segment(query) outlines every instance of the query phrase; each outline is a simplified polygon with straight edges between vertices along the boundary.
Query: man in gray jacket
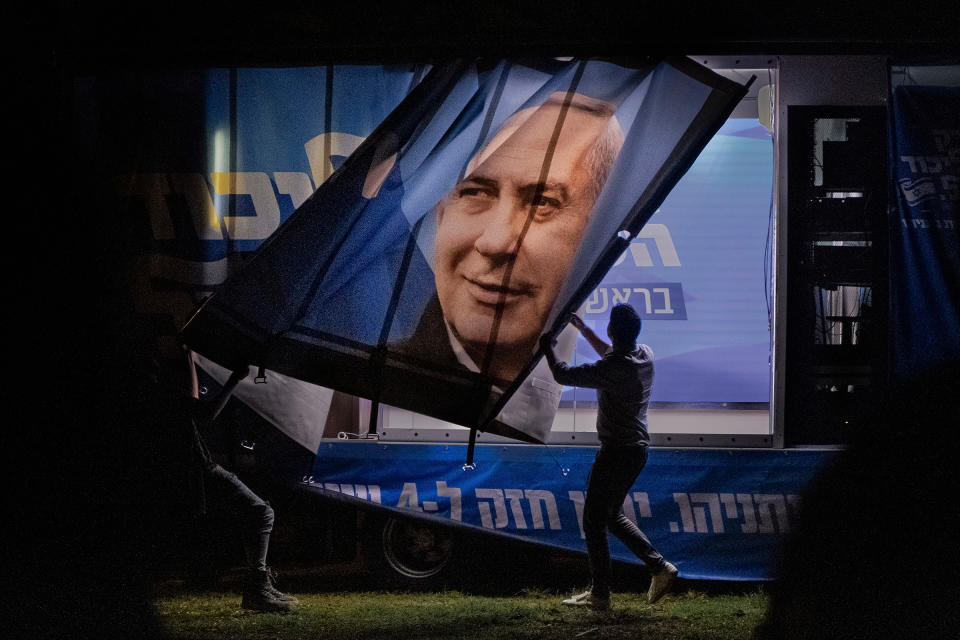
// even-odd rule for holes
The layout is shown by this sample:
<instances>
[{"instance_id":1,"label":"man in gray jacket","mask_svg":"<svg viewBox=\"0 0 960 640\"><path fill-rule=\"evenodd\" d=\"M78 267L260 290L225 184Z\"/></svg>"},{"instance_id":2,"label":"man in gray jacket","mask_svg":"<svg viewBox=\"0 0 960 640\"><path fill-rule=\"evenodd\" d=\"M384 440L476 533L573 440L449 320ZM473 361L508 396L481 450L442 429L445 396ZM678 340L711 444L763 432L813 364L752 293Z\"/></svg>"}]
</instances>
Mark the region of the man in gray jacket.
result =
<instances>
[{"instance_id":1,"label":"man in gray jacket","mask_svg":"<svg viewBox=\"0 0 960 640\"><path fill-rule=\"evenodd\" d=\"M556 380L559 384L596 389L598 398L597 430L601 445L590 473L584 506L583 522L592 580L591 587L585 592L563 601L564 604L604 610L610 608L610 590L611 562L607 537L608 528L649 568L652 576L647 598L652 604L667 592L679 570L659 554L642 531L621 512L624 499L646 462L648 444L647 413L653 378L653 353L649 346L636 343L642 324L641 319L631 305L618 304L611 311L607 332L613 346L606 343L576 315L571 316L571 322L602 358L597 362L574 367L558 361L553 350L553 341L546 335L541 338L541 346Z\"/></svg>"}]
</instances>

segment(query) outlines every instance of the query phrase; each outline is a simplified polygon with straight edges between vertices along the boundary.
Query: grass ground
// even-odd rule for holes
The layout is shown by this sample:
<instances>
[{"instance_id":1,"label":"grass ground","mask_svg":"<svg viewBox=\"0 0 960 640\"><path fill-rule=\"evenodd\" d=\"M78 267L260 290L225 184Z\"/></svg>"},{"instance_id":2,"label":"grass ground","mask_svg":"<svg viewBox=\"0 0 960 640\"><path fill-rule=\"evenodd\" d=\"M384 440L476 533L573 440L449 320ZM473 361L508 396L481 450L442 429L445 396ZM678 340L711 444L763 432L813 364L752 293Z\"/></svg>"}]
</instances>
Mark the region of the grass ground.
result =
<instances>
[{"instance_id":1,"label":"grass ground","mask_svg":"<svg viewBox=\"0 0 960 640\"><path fill-rule=\"evenodd\" d=\"M156 604L162 622L176 639L293 640L408 638L446 639L451 638L517 639L536 638L610 638L747 639L763 618L768 598L760 588L744 593L711 593L688 589L667 596L653 606L647 603L644 593L614 592L612 612L600 613L561 605L561 593L527 588L513 595L476 595L455 591L415 593L356 591L345 592L295 593L301 601L295 612L286 614L256 613L242 610L237 592L168 593L158 598Z\"/></svg>"}]
</instances>

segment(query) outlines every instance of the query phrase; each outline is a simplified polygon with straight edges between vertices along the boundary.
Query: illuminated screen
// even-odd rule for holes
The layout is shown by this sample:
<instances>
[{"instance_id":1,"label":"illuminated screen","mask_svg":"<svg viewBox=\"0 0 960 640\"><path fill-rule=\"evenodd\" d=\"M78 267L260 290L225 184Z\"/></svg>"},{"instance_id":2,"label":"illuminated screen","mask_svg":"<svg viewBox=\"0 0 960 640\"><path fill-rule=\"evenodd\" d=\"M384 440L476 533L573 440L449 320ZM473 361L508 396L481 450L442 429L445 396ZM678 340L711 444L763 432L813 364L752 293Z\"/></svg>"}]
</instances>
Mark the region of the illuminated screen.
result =
<instances>
[{"instance_id":1,"label":"illuminated screen","mask_svg":"<svg viewBox=\"0 0 960 640\"><path fill-rule=\"evenodd\" d=\"M610 305L626 301L641 313L643 325L640 341L650 345L656 357L652 402L674 403L768 403L770 374L769 364L770 338L767 301L768 271L763 267L770 258L767 249L773 178L773 147L770 133L755 119L728 119L633 242L588 299L581 313L588 325L604 337ZM596 401L594 390L566 388L563 395L564 403ZM590 362L598 356L583 339L577 341L575 362Z\"/></svg>"}]
</instances>

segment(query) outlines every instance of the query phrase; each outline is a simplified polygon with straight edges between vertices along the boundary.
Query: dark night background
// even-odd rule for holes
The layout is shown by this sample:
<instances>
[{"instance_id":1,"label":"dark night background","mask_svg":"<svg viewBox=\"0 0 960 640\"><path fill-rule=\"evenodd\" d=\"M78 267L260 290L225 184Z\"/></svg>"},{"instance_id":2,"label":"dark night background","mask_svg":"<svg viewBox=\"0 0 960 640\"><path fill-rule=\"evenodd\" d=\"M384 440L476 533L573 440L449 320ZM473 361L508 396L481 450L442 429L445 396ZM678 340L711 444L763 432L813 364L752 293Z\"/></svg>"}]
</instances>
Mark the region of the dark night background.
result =
<instances>
[{"instance_id":1,"label":"dark night background","mask_svg":"<svg viewBox=\"0 0 960 640\"><path fill-rule=\"evenodd\" d=\"M29 627L12 626L12 637L154 637L158 633L147 604L148 570L141 561L141 531L119 525L118 513L138 503L122 451L122 417L115 412L111 394L123 392L123 374L111 312L117 292L110 288L117 250L84 180L84 167L70 163L70 84L72 77L113 70L440 60L458 56L627 56L657 54L751 55L845 54L888 55L913 61L957 60L960 50L960 15L955 2L846 2L788 6L758 2L753 11L740 3L432 2L266 2L262 4L158 2L91 3L18 2L8 10L8 30L16 40L7 67L8 130L15 144L8 158L6 188L16 194L5 211L5 272L7 276L5 421L7 478L16 499L5 519L15 538L2 607Z\"/></svg>"}]
</instances>

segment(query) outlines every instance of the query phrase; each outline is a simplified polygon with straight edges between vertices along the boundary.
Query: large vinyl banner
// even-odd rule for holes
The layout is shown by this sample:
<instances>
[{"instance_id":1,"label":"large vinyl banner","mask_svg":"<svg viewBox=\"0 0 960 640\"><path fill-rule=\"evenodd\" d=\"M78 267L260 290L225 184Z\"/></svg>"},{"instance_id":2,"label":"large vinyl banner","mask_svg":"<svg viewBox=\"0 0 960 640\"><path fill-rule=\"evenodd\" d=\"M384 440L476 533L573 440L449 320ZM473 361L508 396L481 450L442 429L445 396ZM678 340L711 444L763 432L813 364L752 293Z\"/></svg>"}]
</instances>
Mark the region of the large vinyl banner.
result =
<instances>
[{"instance_id":1,"label":"large vinyl banner","mask_svg":"<svg viewBox=\"0 0 960 640\"><path fill-rule=\"evenodd\" d=\"M896 377L908 378L960 357L960 216L960 87L900 86L893 93L890 145L895 207L891 215L890 284L891 368Z\"/></svg>"},{"instance_id":2,"label":"large vinyl banner","mask_svg":"<svg viewBox=\"0 0 960 640\"><path fill-rule=\"evenodd\" d=\"M202 307L183 331L189 346L227 368L252 365L456 423L535 441L545 439L561 394L549 373L536 368L538 336L564 328L567 314L581 306L744 94L744 89L684 59L626 66L603 61L460 63L436 67L317 190ZM561 335L561 351L572 352L573 340Z\"/></svg>"},{"instance_id":3,"label":"large vinyl banner","mask_svg":"<svg viewBox=\"0 0 960 640\"><path fill-rule=\"evenodd\" d=\"M322 443L310 477L304 479L303 487L327 497L476 529L580 552L585 551L582 514L587 477L597 448L520 445L485 445L478 447L476 470L462 470L464 447L351 441ZM778 556L796 524L803 490L820 469L836 460L841 452L822 450L674 450L651 448L647 465L627 495L622 510L680 570L687 579L766 580L775 578ZM612 558L629 563L641 562L619 540L609 537Z\"/></svg>"}]
</instances>

